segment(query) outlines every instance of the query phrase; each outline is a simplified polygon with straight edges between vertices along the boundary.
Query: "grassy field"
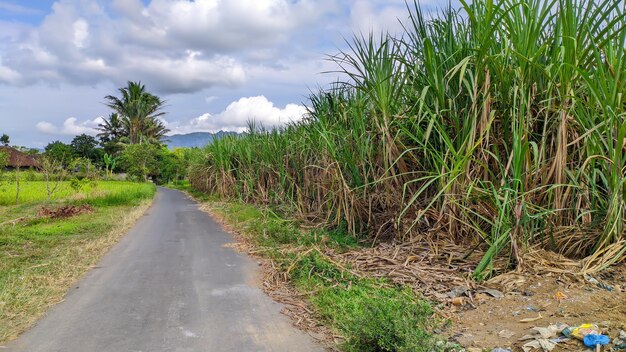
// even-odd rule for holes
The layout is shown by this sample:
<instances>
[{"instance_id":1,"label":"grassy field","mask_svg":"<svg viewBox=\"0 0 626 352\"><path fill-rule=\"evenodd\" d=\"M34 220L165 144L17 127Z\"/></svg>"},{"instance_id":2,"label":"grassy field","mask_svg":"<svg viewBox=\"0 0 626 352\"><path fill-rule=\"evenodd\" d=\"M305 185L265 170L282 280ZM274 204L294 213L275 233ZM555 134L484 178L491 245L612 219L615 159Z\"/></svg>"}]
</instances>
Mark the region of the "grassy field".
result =
<instances>
[{"instance_id":1,"label":"grassy field","mask_svg":"<svg viewBox=\"0 0 626 352\"><path fill-rule=\"evenodd\" d=\"M382 33L356 35L348 41L349 49L328 58L334 62L341 81L310 96L308 119L279 131L252 126L249 135L219 139L205 149L205 156L191 168L190 180L197 189L258 204L278 206L315 225L344 230L363 239L407 239L430 234L439 241L448 241L481 251L484 257L475 265L474 278L483 279L523 266L527 249L539 246L582 261L578 272L592 273L626 259L626 30L624 2L609 0L461 1L460 9L445 9L436 13L423 13L417 2L408 2L404 31L395 36Z\"/></svg>"},{"instance_id":2,"label":"grassy field","mask_svg":"<svg viewBox=\"0 0 626 352\"><path fill-rule=\"evenodd\" d=\"M52 200L48 202L44 182L23 182L19 205L15 206L15 194L12 185L4 185L0 193L0 273L0 342L11 339L30 326L49 308L61 300L68 288L102 256L123 234L126 229L147 209L155 192L155 185L124 182L102 181L85 187L77 193L68 183L63 183ZM72 217L55 219L36 216L43 208L54 209L67 205L89 205L94 211Z\"/></svg>"},{"instance_id":3,"label":"grassy field","mask_svg":"<svg viewBox=\"0 0 626 352\"><path fill-rule=\"evenodd\" d=\"M295 288L311 305L315 311L315 317L332 330L334 335L343 337L339 347L344 351L355 352L398 351L445 351L444 345L437 345L438 337L432 332L443 322L435 316L431 305L410 289L391 284L383 279L357 277L346 268L339 267L322 253L327 247L337 251L353 249L359 246L355 239L339 231L329 231L322 229L304 230L298 227L297 223L283 218L269 209L236 201L225 202L194 190L187 185L170 186L190 193L198 200L209 206L212 212L245 238L245 242L254 246L254 252L272 261L281 275L286 275Z\"/></svg>"},{"instance_id":4,"label":"grassy field","mask_svg":"<svg viewBox=\"0 0 626 352\"><path fill-rule=\"evenodd\" d=\"M70 181L64 181L59 183L57 188L50 198L51 201L68 200L72 200L79 201L86 198L90 202L107 202L111 204L117 201L124 203L130 200L145 198L146 193L150 193L150 189L146 186L139 187L135 184L127 182L113 181L84 182L80 187L79 191L73 188ZM30 204L48 201L46 187L46 183L42 181L28 181L26 182L21 182L20 189L19 204ZM5 182L0 184L0 206L16 205L16 187L14 182Z\"/></svg>"}]
</instances>

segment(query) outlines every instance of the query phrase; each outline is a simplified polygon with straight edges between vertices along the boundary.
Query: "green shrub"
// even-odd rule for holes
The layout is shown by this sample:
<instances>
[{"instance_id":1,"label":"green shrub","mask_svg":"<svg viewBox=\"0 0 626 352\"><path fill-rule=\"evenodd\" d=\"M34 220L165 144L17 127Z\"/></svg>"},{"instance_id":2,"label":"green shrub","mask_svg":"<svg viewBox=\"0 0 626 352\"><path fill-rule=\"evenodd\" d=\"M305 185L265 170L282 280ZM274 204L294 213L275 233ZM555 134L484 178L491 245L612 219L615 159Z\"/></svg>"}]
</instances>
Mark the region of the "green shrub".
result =
<instances>
[{"instance_id":1,"label":"green shrub","mask_svg":"<svg viewBox=\"0 0 626 352\"><path fill-rule=\"evenodd\" d=\"M290 277L303 291L319 291L312 299L312 303L316 306L323 319L336 328L346 339L343 348L347 351L362 352L433 351L435 339L429 332L428 319L432 316L433 312L429 304L419 298L410 288L401 289L387 284L381 280L358 278L325 259L316 251L303 256L294 255Z\"/></svg>"},{"instance_id":2,"label":"green shrub","mask_svg":"<svg viewBox=\"0 0 626 352\"><path fill-rule=\"evenodd\" d=\"M70 182L70 186L76 193L80 192L83 188L85 184L84 179L78 178L79 177L74 177Z\"/></svg>"},{"instance_id":3,"label":"green shrub","mask_svg":"<svg viewBox=\"0 0 626 352\"><path fill-rule=\"evenodd\" d=\"M362 310L357 312L350 323L344 327L349 333L349 338L346 344L348 350L365 352L366 351L426 351L431 349L432 336L424 329L419 327L424 325L425 318L432 314L430 307L424 302L412 302L406 299L398 298L381 299L380 297L367 297L362 300Z\"/></svg>"},{"instance_id":4,"label":"green shrub","mask_svg":"<svg viewBox=\"0 0 626 352\"><path fill-rule=\"evenodd\" d=\"M417 298L414 293L407 289L402 290L390 287L384 287L375 282L365 282L355 282L347 287L340 286L328 288L314 298L314 302L320 309L323 317L328 320L339 329L346 339L343 348L347 351L370 352L387 351L391 352L412 351L429 351L433 350L435 339L428 331L428 318L432 316L432 310L429 304Z\"/></svg>"}]
</instances>

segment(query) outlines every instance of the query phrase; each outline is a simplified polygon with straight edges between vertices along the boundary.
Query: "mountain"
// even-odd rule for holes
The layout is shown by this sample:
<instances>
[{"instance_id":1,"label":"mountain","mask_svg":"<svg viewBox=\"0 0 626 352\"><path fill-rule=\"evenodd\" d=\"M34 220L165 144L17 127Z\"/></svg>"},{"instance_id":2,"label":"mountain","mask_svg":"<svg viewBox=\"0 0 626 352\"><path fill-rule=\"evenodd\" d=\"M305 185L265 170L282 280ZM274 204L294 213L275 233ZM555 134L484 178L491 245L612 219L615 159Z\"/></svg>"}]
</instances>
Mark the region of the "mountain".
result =
<instances>
[{"instance_id":1,"label":"mountain","mask_svg":"<svg viewBox=\"0 0 626 352\"><path fill-rule=\"evenodd\" d=\"M205 132L195 132L187 134L179 134L168 136L167 135L165 141L169 149L172 149L182 147L190 148L191 147L203 147L211 143L215 139L221 138L225 136L234 135L239 135L235 132L219 131L215 133Z\"/></svg>"}]
</instances>

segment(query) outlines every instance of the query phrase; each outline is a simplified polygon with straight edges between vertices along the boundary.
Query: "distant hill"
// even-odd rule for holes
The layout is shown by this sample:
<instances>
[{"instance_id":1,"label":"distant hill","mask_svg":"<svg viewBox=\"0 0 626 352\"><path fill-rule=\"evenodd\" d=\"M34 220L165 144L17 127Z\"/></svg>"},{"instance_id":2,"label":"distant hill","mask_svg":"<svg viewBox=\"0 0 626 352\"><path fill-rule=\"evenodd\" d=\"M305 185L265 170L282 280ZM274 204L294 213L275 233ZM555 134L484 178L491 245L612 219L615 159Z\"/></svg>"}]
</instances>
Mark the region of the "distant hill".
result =
<instances>
[{"instance_id":1,"label":"distant hill","mask_svg":"<svg viewBox=\"0 0 626 352\"><path fill-rule=\"evenodd\" d=\"M195 132L187 134L179 134L168 136L166 137L165 141L169 149L184 147L186 148L195 147L203 147L211 143L215 139L221 138L225 136L231 135L235 135L239 134L235 132L219 131L215 133L205 132Z\"/></svg>"}]
</instances>

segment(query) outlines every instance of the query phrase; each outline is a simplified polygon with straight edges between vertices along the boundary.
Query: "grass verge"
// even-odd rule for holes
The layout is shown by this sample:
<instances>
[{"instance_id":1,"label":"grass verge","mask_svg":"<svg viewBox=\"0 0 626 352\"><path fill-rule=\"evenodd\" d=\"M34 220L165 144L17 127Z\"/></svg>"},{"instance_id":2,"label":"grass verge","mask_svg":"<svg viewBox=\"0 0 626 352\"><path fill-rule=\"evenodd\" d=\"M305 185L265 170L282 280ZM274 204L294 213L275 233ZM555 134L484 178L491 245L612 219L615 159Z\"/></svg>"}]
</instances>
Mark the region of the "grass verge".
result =
<instances>
[{"instance_id":1,"label":"grass verge","mask_svg":"<svg viewBox=\"0 0 626 352\"><path fill-rule=\"evenodd\" d=\"M324 247L340 251L360 246L354 238L343 233L317 229L300 229L296 222L284 219L273 211L238 202L221 202L205 194L197 192L184 184L170 186L185 191L206 203L213 213L242 236L245 241L255 247L254 251L273 261L277 269L286 276L299 293L305 296L309 304L314 308L316 317L343 338L338 348L344 351L424 351L443 350L445 346L437 343L437 338L432 332L438 324L430 304L410 289L394 285L383 279L366 278L355 275L350 270L324 256Z\"/></svg>"},{"instance_id":2,"label":"grass verge","mask_svg":"<svg viewBox=\"0 0 626 352\"><path fill-rule=\"evenodd\" d=\"M30 201L18 206L8 206L0 208L0 237L0 343L13 339L33 324L49 308L62 300L68 288L90 269L145 211L150 205L156 188L152 185L122 182L99 182L95 187L95 191L87 190L83 193L75 193L45 203L46 207L54 207L71 204L88 204L95 208L93 212L73 217L56 219L42 218L36 216L43 203L37 197L33 191ZM25 189L37 189L42 185L25 183ZM9 220L22 219L14 223Z\"/></svg>"}]
</instances>

